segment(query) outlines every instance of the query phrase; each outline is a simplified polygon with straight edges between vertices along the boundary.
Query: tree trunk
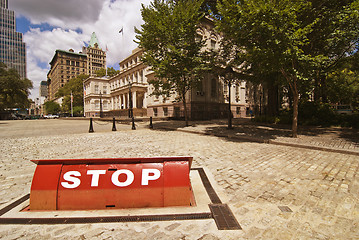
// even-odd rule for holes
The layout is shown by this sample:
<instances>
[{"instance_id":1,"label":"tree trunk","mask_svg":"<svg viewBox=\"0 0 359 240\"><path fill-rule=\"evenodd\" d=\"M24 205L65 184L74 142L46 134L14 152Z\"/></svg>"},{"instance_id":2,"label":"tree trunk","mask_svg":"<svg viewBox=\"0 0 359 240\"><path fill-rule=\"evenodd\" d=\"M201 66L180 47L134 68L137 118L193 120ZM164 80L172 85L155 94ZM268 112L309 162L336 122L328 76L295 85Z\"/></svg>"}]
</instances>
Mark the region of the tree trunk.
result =
<instances>
[{"instance_id":1,"label":"tree trunk","mask_svg":"<svg viewBox=\"0 0 359 240\"><path fill-rule=\"evenodd\" d=\"M189 126L188 118L188 114L187 109L186 100L185 93L183 93L182 96L184 109L185 125L186 127Z\"/></svg>"},{"instance_id":2,"label":"tree trunk","mask_svg":"<svg viewBox=\"0 0 359 240\"><path fill-rule=\"evenodd\" d=\"M314 80L315 81L314 86L314 100L315 102L319 102L320 100L320 85L319 81L320 83L319 76L319 72L318 70L316 76Z\"/></svg>"},{"instance_id":3,"label":"tree trunk","mask_svg":"<svg viewBox=\"0 0 359 240\"><path fill-rule=\"evenodd\" d=\"M228 86L228 92L229 96L228 107L228 129L232 129L233 128L232 125L232 118L231 103L231 84L229 81Z\"/></svg>"},{"instance_id":4,"label":"tree trunk","mask_svg":"<svg viewBox=\"0 0 359 240\"><path fill-rule=\"evenodd\" d=\"M328 103L327 93L326 80L325 74L324 76L323 73L320 77L321 90L321 94L322 102L324 103Z\"/></svg>"},{"instance_id":5,"label":"tree trunk","mask_svg":"<svg viewBox=\"0 0 359 240\"><path fill-rule=\"evenodd\" d=\"M293 110L292 129L292 136L293 138L297 138L298 126L298 111L299 99L298 84L298 80L296 76L292 76L289 74L283 69L280 70L287 81L290 87L291 91L293 95Z\"/></svg>"},{"instance_id":6,"label":"tree trunk","mask_svg":"<svg viewBox=\"0 0 359 240\"><path fill-rule=\"evenodd\" d=\"M297 138L298 124L298 112L299 96L298 91L294 91L293 94L293 112L292 129L292 136L293 138Z\"/></svg>"}]
</instances>

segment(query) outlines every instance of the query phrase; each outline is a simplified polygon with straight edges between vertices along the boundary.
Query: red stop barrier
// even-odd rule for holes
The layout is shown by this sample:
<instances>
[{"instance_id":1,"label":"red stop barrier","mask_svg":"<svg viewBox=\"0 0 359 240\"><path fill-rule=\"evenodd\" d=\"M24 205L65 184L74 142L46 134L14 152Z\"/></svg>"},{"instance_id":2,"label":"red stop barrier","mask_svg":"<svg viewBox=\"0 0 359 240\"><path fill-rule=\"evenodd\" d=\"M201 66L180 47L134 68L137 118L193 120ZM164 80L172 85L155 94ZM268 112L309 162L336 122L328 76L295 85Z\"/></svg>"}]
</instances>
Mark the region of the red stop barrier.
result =
<instances>
[{"instance_id":1,"label":"red stop barrier","mask_svg":"<svg viewBox=\"0 0 359 240\"><path fill-rule=\"evenodd\" d=\"M159 158L124 158L102 159L77 159L55 160L31 160L38 165L33 178L30 195L30 210L76 210L122 208L159 207L176 206L190 206L192 199L192 192L189 174L192 160L192 157L163 157Z\"/></svg>"}]
</instances>

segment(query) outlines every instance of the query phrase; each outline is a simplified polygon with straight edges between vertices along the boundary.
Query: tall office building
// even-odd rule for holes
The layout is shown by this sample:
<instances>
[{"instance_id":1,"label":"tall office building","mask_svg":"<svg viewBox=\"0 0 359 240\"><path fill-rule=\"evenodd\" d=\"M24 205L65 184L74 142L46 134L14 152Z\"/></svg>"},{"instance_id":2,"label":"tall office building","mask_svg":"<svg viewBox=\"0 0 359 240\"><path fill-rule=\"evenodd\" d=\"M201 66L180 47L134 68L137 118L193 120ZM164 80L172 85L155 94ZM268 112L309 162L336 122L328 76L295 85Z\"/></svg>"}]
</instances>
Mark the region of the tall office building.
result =
<instances>
[{"instance_id":1,"label":"tall office building","mask_svg":"<svg viewBox=\"0 0 359 240\"><path fill-rule=\"evenodd\" d=\"M26 49L24 41L23 43L22 33L16 32L16 21L14 11L8 9L8 0L0 0L0 8L1 6L0 19L0 61L6 64L10 68L16 69L22 78L26 78Z\"/></svg>"},{"instance_id":2,"label":"tall office building","mask_svg":"<svg viewBox=\"0 0 359 240\"><path fill-rule=\"evenodd\" d=\"M62 87L72 79L81 74L87 74L87 55L80 53L75 53L73 49L68 50L70 51L56 50L55 54L53 58L50 63L51 67L50 71L49 71L47 76L48 92L48 100L52 100L56 99L56 94L61 87Z\"/></svg>"},{"instance_id":3,"label":"tall office building","mask_svg":"<svg viewBox=\"0 0 359 240\"><path fill-rule=\"evenodd\" d=\"M57 91L73 78L81 74L86 74L91 76L95 76L97 71L102 68L106 68L106 52L99 47L99 43L95 33L93 33L90 42L88 46L82 48L82 52L76 53L71 49L68 51L60 50L56 50L55 54L53 58L50 63L51 67L49 72L47 76L48 92L48 100L55 100Z\"/></svg>"},{"instance_id":4,"label":"tall office building","mask_svg":"<svg viewBox=\"0 0 359 240\"><path fill-rule=\"evenodd\" d=\"M89 45L87 47L83 47L82 52L87 55L87 74L91 76L95 76L96 71L100 70L102 68L106 68L106 52L100 48L98 40L96 35L93 31Z\"/></svg>"}]
</instances>

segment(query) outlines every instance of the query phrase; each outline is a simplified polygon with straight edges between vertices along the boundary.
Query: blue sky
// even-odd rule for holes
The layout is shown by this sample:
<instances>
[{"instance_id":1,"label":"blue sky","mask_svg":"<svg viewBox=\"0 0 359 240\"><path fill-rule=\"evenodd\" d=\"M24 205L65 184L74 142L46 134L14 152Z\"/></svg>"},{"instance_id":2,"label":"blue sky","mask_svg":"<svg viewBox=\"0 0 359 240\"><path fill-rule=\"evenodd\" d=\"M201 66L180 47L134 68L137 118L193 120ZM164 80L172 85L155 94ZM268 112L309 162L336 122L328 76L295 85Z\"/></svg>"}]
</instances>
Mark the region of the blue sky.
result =
<instances>
[{"instance_id":1,"label":"blue sky","mask_svg":"<svg viewBox=\"0 0 359 240\"><path fill-rule=\"evenodd\" d=\"M29 31L30 31L31 28L40 28L41 31L52 31L55 27L47 23L36 24L32 24L29 19L26 18L22 16L20 16L16 18L16 25L17 23L16 30L19 32L23 33L23 34ZM81 32L80 28L79 31L80 32Z\"/></svg>"},{"instance_id":2,"label":"blue sky","mask_svg":"<svg viewBox=\"0 0 359 240\"><path fill-rule=\"evenodd\" d=\"M34 89L32 90L30 98L34 99L39 96L39 87L41 81L46 81L50 65L48 65L57 49L66 50L72 49L76 52L82 51L82 47L87 45L90 40L92 32L96 32L102 50L108 48L107 57L108 67L113 67L118 70L118 64L122 59L126 58L137 45L133 41L135 38L134 27L139 27L142 23L140 12L141 4L149 4L150 0L45 0L9 0L9 9L14 10L16 15L17 31L23 33L23 37L27 50L27 77L33 81ZM123 36L117 32L122 28L125 30Z\"/></svg>"}]
</instances>

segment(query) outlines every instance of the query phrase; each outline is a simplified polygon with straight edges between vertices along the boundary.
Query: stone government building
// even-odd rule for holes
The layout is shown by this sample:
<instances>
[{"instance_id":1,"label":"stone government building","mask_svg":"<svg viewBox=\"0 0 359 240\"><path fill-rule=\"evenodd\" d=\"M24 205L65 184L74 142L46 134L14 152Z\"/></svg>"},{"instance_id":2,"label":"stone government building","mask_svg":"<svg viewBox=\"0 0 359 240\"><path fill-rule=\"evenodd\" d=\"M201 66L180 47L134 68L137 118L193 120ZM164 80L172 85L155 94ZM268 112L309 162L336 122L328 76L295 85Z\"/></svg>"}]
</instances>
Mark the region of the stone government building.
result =
<instances>
[{"instance_id":1,"label":"stone government building","mask_svg":"<svg viewBox=\"0 0 359 240\"><path fill-rule=\"evenodd\" d=\"M137 47L130 56L120 62L120 73L112 78L100 78L91 76L84 81L84 111L86 117L100 117L100 112L106 117L129 117L130 100L131 102L130 91L132 96L133 115L136 117L166 117L179 118L184 116L183 102L176 102L176 92L169 98L150 96L154 88L147 82L154 78L154 74L149 67L143 64L140 59L143 51ZM235 118L246 116L248 109L248 100L246 94L246 82L244 81L231 87L231 99L228 99L228 86L224 84L223 80L211 74L207 74L204 79L200 88L190 90L187 94L187 107L190 119L195 120L221 118L228 116L228 102L231 101L231 110ZM197 32L206 40L206 48L215 49L219 48L220 35L214 31L212 21L203 21Z\"/></svg>"}]
</instances>

